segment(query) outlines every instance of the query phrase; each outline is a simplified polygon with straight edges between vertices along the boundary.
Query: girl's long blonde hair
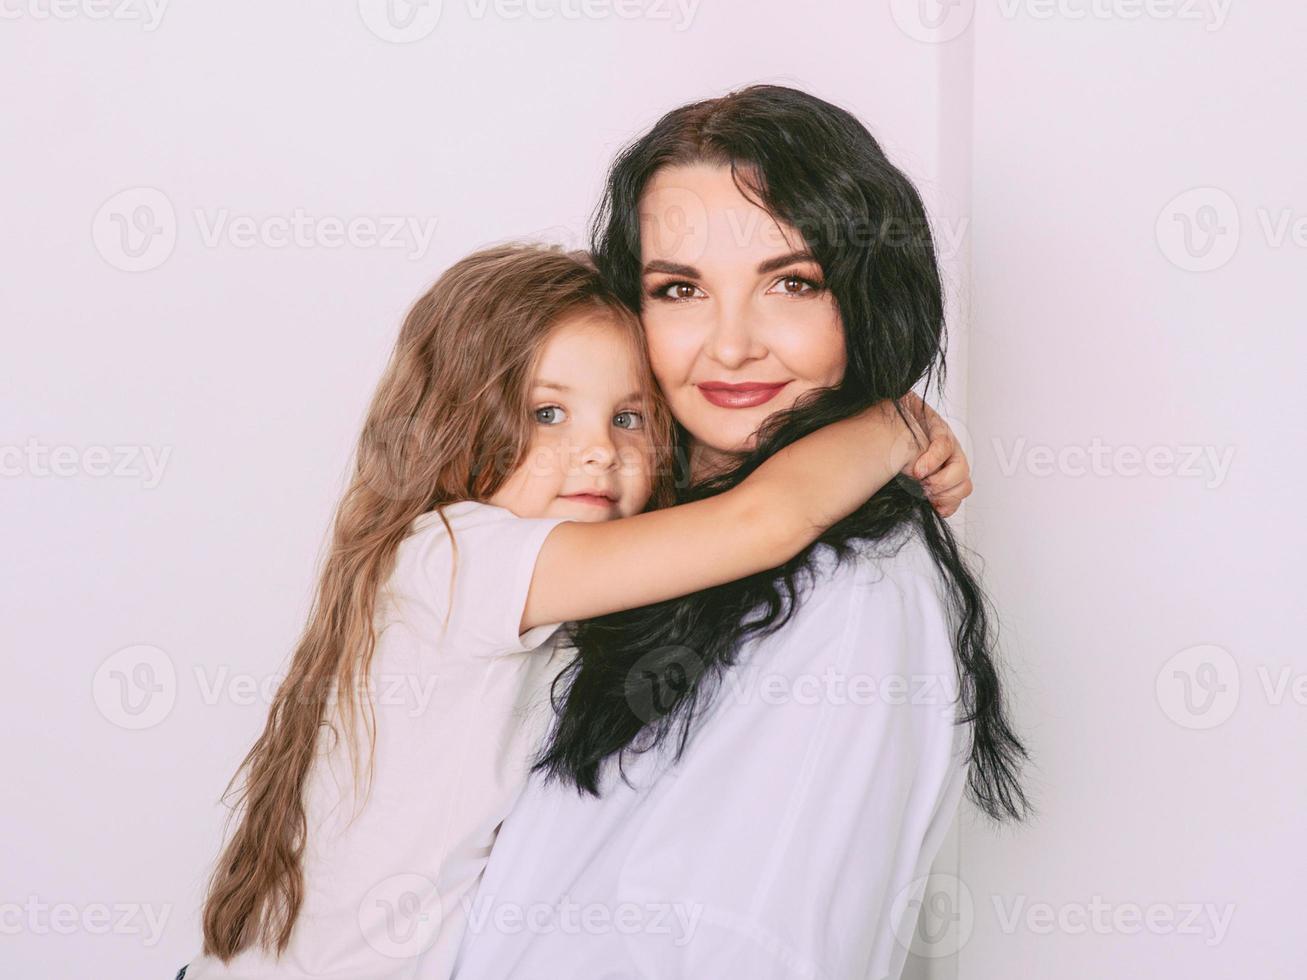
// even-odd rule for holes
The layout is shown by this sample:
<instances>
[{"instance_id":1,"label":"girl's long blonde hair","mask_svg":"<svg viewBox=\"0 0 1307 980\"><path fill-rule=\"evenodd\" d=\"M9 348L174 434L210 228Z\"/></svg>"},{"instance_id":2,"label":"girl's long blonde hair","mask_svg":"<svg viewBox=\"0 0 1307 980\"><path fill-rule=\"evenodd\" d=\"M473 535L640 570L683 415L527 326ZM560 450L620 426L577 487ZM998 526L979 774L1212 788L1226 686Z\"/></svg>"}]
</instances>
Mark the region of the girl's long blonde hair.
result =
<instances>
[{"instance_id":1,"label":"girl's long blonde hair","mask_svg":"<svg viewBox=\"0 0 1307 980\"><path fill-rule=\"evenodd\" d=\"M341 707L357 779L359 768L354 749L356 693L366 686L375 645L373 622L377 592L392 570L397 547L419 516L456 500L487 500L525 459L530 443L529 384L547 337L560 320L572 314L602 313L627 328L647 383L646 422L653 446L654 491L649 507L665 506L673 500L666 457L672 440L671 416L655 389L637 318L606 290L587 255L536 245L503 245L478 252L454 264L408 311L389 363L372 400L358 445L352 478L338 508L313 605L286 676L270 707L265 727L223 793L224 801L243 773L242 816L209 881L203 913L204 954L227 960L256 943L280 955L288 945L304 896L302 858L308 826L303 796L330 695ZM375 716L369 700L368 736L375 735Z\"/></svg>"}]
</instances>

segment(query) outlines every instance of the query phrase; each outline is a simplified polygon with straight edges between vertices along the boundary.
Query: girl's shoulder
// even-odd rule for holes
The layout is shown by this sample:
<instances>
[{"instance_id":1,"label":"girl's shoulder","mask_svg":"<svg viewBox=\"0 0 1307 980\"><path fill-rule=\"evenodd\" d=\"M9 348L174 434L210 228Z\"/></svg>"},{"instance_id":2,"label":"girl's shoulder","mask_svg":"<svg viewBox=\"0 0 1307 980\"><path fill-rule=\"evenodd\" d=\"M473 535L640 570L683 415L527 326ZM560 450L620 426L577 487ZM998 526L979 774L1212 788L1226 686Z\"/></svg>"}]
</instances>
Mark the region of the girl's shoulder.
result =
<instances>
[{"instance_id":1,"label":"girl's shoulder","mask_svg":"<svg viewBox=\"0 0 1307 980\"><path fill-rule=\"evenodd\" d=\"M492 573L497 565L515 564L524 559L519 553L524 546L539 542L560 518L523 518L504 507L474 500L463 500L441 505L416 517L397 550L395 575L416 574L427 580L434 575L444 578L453 567L483 568Z\"/></svg>"},{"instance_id":2,"label":"girl's shoulder","mask_svg":"<svg viewBox=\"0 0 1307 980\"><path fill-rule=\"evenodd\" d=\"M503 507L469 499L443 505L414 519L408 535L399 543L393 567L381 593L389 603L384 614L391 619L422 619L424 629L430 621L440 622L442 634L469 652L519 652L540 645L559 624L542 625L520 634L519 627L537 558L549 532L567 517L521 517Z\"/></svg>"},{"instance_id":3,"label":"girl's shoulder","mask_svg":"<svg viewBox=\"0 0 1307 980\"><path fill-rule=\"evenodd\" d=\"M524 520L504 507L476 500L462 500L440 505L420 515L414 520L409 534L446 534L446 523L457 533L460 528L480 526L489 523Z\"/></svg>"}]
</instances>

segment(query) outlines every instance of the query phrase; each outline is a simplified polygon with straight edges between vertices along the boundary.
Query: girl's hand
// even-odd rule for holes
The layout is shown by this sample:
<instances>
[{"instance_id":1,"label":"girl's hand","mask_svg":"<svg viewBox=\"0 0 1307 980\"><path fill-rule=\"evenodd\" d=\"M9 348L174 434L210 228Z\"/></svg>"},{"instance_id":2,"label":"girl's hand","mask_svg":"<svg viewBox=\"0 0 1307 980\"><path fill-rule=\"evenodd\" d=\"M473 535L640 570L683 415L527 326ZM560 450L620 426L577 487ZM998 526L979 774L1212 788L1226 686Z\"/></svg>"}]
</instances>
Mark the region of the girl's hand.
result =
<instances>
[{"instance_id":1,"label":"girl's hand","mask_svg":"<svg viewBox=\"0 0 1307 980\"><path fill-rule=\"evenodd\" d=\"M929 501L941 517L948 517L955 513L963 500L973 492L969 463L956 436L945 421L915 393L910 392L903 398L904 407L924 431L928 442L926 449L913 461L903 468L902 473L919 481Z\"/></svg>"}]
</instances>

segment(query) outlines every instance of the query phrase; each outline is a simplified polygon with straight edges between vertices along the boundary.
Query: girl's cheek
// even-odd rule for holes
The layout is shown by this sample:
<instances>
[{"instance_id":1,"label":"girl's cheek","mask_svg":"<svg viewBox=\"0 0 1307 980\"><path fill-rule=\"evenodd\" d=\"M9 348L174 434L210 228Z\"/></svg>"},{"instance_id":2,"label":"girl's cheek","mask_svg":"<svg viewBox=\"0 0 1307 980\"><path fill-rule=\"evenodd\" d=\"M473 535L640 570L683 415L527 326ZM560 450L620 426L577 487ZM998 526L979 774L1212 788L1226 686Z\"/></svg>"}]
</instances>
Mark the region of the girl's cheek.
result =
<instances>
[{"instance_id":1,"label":"girl's cheek","mask_svg":"<svg viewBox=\"0 0 1307 980\"><path fill-rule=\"evenodd\" d=\"M553 473L558 470L558 455L557 446L552 444L551 439L538 437L528 452L522 469L521 476L525 482L540 479Z\"/></svg>"},{"instance_id":2,"label":"girl's cheek","mask_svg":"<svg viewBox=\"0 0 1307 980\"><path fill-rule=\"evenodd\" d=\"M650 461L652 454L652 444L644 440L634 440L619 448L618 452L620 468L623 475L631 479L647 478L650 467Z\"/></svg>"}]
</instances>

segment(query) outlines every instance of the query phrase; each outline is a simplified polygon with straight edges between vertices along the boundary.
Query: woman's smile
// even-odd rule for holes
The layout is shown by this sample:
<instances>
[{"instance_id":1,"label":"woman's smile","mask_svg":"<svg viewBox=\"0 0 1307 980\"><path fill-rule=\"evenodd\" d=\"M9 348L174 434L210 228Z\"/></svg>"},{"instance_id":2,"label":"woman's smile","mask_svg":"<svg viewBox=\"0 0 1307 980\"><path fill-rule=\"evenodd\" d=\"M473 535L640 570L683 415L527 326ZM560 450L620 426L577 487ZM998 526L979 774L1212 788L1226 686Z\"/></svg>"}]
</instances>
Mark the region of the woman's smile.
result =
<instances>
[{"instance_id":1,"label":"woman's smile","mask_svg":"<svg viewBox=\"0 0 1307 980\"><path fill-rule=\"evenodd\" d=\"M751 408L768 402L790 382L769 383L751 382L734 384L717 381L698 382L697 387L707 401L716 406L727 408Z\"/></svg>"}]
</instances>

